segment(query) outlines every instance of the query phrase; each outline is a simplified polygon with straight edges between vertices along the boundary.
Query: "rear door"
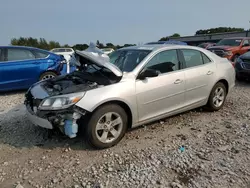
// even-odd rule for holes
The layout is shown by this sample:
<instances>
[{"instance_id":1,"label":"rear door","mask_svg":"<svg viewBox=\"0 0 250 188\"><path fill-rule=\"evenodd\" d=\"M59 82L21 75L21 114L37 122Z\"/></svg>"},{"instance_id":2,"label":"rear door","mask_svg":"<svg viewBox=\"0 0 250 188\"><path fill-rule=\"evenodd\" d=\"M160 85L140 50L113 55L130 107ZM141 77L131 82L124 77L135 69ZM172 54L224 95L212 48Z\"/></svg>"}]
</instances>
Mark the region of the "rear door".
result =
<instances>
[{"instance_id":1,"label":"rear door","mask_svg":"<svg viewBox=\"0 0 250 188\"><path fill-rule=\"evenodd\" d=\"M1 88L10 89L20 89L27 88L36 81L37 81L37 65L35 56L30 50L21 48L5 48L5 59L1 64L1 79L0 86Z\"/></svg>"},{"instance_id":2,"label":"rear door","mask_svg":"<svg viewBox=\"0 0 250 188\"><path fill-rule=\"evenodd\" d=\"M213 62L202 52L198 50L190 49L181 49L180 51L184 59L185 69L184 68L185 80L185 106L194 106L202 104L206 101L215 82L216 66L215 62Z\"/></svg>"}]
</instances>

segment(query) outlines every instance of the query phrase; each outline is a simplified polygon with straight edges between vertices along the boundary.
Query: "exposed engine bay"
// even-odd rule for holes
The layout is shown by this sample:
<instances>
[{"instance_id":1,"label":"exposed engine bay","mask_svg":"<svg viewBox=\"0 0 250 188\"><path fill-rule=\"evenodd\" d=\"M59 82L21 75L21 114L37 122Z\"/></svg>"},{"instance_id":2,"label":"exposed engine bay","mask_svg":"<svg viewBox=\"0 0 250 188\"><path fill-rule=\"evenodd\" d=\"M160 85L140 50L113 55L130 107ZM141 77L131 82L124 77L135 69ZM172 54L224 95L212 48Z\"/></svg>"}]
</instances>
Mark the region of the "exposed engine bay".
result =
<instances>
[{"instance_id":1,"label":"exposed engine bay","mask_svg":"<svg viewBox=\"0 0 250 188\"><path fill-rule=\"evenodd\" d=\"M74 105L82 99L87 91L119 82L122 77L122 73L113 65L109 63L99 55L93 55L92 52L77 52L76 57L76 61L78 66L78 70L66 75L56 77L33 85L26 94L26 98L25 103L27 108L29 119L36 125L49 129L58 128L65 134L71 138L76 137L79 122L88 112Z\"/></svg>"}]
</instances>

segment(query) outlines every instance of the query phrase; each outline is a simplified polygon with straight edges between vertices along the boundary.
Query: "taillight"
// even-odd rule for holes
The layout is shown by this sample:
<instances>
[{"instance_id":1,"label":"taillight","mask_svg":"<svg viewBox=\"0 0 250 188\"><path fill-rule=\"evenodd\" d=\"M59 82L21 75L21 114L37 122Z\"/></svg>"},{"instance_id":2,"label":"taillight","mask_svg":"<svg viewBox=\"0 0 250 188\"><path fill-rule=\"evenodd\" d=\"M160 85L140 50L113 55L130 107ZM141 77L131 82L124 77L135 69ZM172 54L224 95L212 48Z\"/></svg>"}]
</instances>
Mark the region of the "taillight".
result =
<instances>
[{"instance_id":1,"label":"taillight","mask_svg":"<svg viewBox=\"0 0 250 188\"><path fill-rule=\"evenodd\" d=\"M235 69L235 62L231 62L232 65Z\"/></svg>"}]
</instances>

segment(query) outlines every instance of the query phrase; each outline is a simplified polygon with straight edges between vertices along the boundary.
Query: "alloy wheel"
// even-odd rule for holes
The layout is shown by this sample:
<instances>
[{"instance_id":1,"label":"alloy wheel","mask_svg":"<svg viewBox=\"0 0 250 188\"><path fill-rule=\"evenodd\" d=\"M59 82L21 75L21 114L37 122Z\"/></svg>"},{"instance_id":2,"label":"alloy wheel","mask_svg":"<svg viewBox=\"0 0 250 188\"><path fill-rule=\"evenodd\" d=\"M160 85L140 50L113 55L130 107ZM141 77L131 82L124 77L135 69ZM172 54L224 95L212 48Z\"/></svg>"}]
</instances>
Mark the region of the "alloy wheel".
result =
<instances>
[{"instance_id":1,"label":"alloy wheel","mask_svg":"<svg viewBox=\"0 0 250 188\"><path fill-rule=\"evenodd\" d=\"M122 131L123 126L123 122L121 116L118 114L114 112L109 112L105 114L98 120L95 132L98 140L103 143L110 143L116 140L120 135Z\"/></svg>"},{"instance_id":2,"label":"alloy wheel","mask_svg":"<svg viewBox=\"0 0 250 188\"><path fill-rule=\"evenodd\" d=\"M51 74L46 74L48 75L43 76L41 80L46 80L54 78L55 76Z\"/></svg>"},{"instance_id":3,"label":"alloy wheel","mask_svg":"<svg viewBox=\"0 0 250 188\"><path fill-rule=\"evenodd\" d=\"M215 107L219 108L223 103L225 99L225 92L223 88L221 87L217 87L215 90L213 99L213 103Z\"/></svg>"}]
</instances>

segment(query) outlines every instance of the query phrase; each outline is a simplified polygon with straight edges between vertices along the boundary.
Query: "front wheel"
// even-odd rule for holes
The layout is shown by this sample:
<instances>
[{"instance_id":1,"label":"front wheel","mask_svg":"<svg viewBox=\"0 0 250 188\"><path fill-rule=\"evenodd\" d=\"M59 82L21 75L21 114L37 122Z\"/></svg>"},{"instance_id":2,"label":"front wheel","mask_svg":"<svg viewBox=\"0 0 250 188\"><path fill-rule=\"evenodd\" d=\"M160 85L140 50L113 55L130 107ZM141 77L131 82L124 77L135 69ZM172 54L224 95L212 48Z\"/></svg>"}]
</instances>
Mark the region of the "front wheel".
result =
<instances>
[{"instance_id":1,"label":"front wheel","mask_svg":"<svg viewBox=\"0 0 250 188\"><path fill-rule=\"evenodd\" d=\"M98 149L102 149L111 147L117 144L123 137L124 136L128 126L128 120L127 115L123 108L122 109L119 105L113 104L108 104L110 105L105 105L97 109L90 118L87 124L86 130L85 133L85 137L88 143L92 146Z\"/></svg>"},{"instance_id":2,"label":"front wheel","mask_svg":"<svg viewBox=\"0 0 250 188\"><path fill-rule=\"evenodd\" d=\"M44 73L40 76L39 80L41 81L42 80L47 80L55 77L58 75L56 73L49 71Z\"/></svg>"},{"instance_id":3,"label":"front wheel","mask_svg":"<svg viewBox=\"0 0 250 188\"><path fill-rule=\"evenodd\" d=\"M210 111L217 111L221 109L223 107L227 94L226 88L224 84L220 82L218 82L213 88L210 94L207 105L207 109Z\"/></svg>"}]
</instances>

